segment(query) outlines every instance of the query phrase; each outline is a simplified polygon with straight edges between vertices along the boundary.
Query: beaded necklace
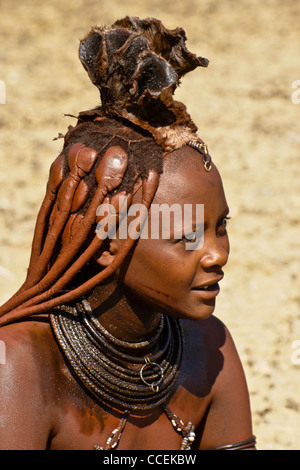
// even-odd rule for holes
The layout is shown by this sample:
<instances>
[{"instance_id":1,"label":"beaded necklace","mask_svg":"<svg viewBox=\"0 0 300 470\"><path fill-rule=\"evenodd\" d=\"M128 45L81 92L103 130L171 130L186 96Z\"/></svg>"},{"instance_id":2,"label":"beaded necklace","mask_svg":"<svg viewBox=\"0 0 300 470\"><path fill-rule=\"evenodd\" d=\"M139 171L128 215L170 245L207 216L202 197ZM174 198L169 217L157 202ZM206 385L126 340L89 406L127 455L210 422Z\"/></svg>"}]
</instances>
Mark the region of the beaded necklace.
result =
<instances>
[{"instance_id":1,"label":"beaded necklace","mask_svg":"<svg viewBox=\"0 0 300 470\"><path fill-rule=\"evenodd\" d=\"M152 337L144 341L133 343L119 340L104 328L94 314L87 299L83 299L74 306L65 305L57 307L50 317L53 333L71 369L79 381L93 396L98 402L122 411L123 415L117 428L113 430L104 447L95 445L94 450L107 450L116 448L126 425L130 412L148 410L161 406L176 431L183 436L181 450L189 450L195 437L194 428L191 422L186 425L169 409L165 402L174 389L180 369L182 354L182 333L179 320L162 315L158 326Z\"/></svg>"}]
</instances>

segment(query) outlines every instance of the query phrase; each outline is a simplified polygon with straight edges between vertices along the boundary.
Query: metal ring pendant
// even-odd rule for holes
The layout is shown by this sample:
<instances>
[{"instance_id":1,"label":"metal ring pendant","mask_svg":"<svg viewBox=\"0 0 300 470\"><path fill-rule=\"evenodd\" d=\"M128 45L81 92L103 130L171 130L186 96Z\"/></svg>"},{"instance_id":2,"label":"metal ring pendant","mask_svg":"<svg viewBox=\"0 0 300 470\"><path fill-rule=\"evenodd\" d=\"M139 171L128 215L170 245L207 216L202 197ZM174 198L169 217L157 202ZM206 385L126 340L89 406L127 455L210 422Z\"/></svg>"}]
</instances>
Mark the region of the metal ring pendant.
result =
<instances>
[{"instance_id":1,"label":"metal ring pendant","mask_svg":"<svg viewBox=\"0 0 300 470\"><path fill-rule=\"evenodd\" d=\"M204 167L207 172L209 172L211 169L211 162L209 160L205 160L204 163Z\"/></svg>"},{"instance_id":2,"label":"metal ring pendant","mask_svg":"<svg viewBox=\"0 0 300 470\"><path fill-rule=\"evenodd\" d=\"M141 367L140 372L140 376L143 383L147 385L154 392L158 392L159 390L159 385L162 381L164 376L164 373L162 367L158 364L154 362L150 362L152 361L147 357L145 359L145 364ZM150 383L144 378L143 373L147 367L151 367L152 366L156 367L159 369L160 377L157 381Z\"/></svg>"}]
</instances>

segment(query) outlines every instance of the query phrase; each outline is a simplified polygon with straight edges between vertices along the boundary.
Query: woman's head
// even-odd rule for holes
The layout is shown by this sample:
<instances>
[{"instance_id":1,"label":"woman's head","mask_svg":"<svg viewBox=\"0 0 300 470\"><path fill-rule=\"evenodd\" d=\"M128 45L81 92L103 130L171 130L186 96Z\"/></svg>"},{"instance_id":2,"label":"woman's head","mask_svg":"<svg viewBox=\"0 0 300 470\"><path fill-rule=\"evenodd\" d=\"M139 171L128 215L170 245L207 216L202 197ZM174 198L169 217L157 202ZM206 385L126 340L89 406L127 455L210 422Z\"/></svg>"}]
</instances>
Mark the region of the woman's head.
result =
<instances>
[{"instance_id":1,"label":"woman's head","mask_svg":"<svg viewBox=\"0 0 300 470\"><path fill-rule=\"evenodd\" d=\"M219 288L218 283L223 277L223 267L227 263L229 252L229 243L226 227L226 221L229 211L224 192L221 178L217 169L213 164L210 172L205 171L201 157L197 151L186 146L164 157L163 172L145 224L125 269L118 269L119 282L124 286L126 290L154 309L180 317L195 319L205 318L213 312ZM114 260L124 243L117 234L107 249L99 258L99 263L106 266ZM138 209L142 198L141 191L137 191L132 202ZM131 218L127 225L132 224Z\"/></svg>"}]
</instances>

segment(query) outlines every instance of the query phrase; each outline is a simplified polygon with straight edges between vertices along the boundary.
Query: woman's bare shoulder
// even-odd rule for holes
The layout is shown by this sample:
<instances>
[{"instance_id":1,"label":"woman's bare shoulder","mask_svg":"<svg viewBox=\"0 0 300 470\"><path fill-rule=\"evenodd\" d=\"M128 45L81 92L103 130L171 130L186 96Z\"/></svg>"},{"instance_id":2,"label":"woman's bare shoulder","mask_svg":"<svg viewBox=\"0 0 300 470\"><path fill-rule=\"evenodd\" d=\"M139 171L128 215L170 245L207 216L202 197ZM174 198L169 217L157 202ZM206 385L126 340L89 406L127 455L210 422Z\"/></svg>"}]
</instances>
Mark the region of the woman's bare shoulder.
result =
<instances>
[{"instance_id":1,"label":"woman's bare shoulder","mask_svg":"<svg viewBox=\"0 0 300 470\"><path fill-rule=\"evenodd\" d=\"M55 430L58 414L58 407L56 403L56 393L57 387L55 350L50 325L46 322L40 321L28 321L7 325L0 329L1 352L0 371L0 413L1 417L0 428L0 449L46 449L48 436Z\"/></svg>"},{"instance_id":2,"label":"woman's bare shoulder","mask_svg":"<svg viewBox=\"0 0 300 470\"><path fill-rule=\"evenodd\" d=\"M14 383L14 389L17 387L21 390L32 388L33 384L43 384L47 388L50 377L54 377L57 352L50 326L47 320L41 319L36 321L25 321L4 326L0 330L0 344L1 348L0 367L0 376L2 380L10 382L12 379Z\"/></svg>"},{"instance_id":3,"label":"woman's bare shoulder","mask_svg":"<svg viewBox=\"0 0 300 470\"><path fill-rule=\"evenodd\" d=\"M5 351L5 363L11 357L16 357L19 355L24 355L28 360L32 354L39 352L38 356L41 357L43 352L49 352L49 347L53 341L49 322L45 319L40 319L35 321L26 321L9 324L0 328L0 339L2 347Z\"/></svg>"},{"instance_id":4,"label":"woman's bare shoulder","mask_svg":"<svg viewBox=\"0 0 300 470\"><path fill-rule=\"evenodd\" d=\"M215 316L211 316L204 320L182 320L182 325L185 333L191 343L197 342L201 347L205 346L210 351L221 350L227 352L235 346L231 335L227 327L220 319Z\"/></svg>"},{"instance_id":5,"label":"woman's bare shoulder","mask_svg":"<svg viewBox=\"0 0 300 470\"><path fill-rule=\"evenodd\" d=\"M234 362L238 362L236 363L240 364L240 360L238 352L235 343L234 339L228 327L220 319L215 316L212 316L202 322L198 322L198 326L203 333L204 338L208 347L212 348L214 350L218 349L222 355L224 361L224 365L223 369L229 366L231 370Z\"/></svg>"},{"instance_id":6,"label":"woman's bare shoulder","mask_svg":"<svg viewBox=\"0 0 300 470\"><path fill-rule=\"evenodd\" d=\"M210 389L211 393L211 397L224 391L224 387L229 384L234 376L235 381L238 377L244 380L244 374L243 369L238 352L231 334L228 328L221 320L214 316L212 316L204 320L196 321L182 321L185 338L185 347L187 348L190 361L193 365L193 373L197 376L197 368L201 370L201 374L205 374L210 377L211 385Z\"/></svg>"},{"instance_id":7,"label":"woman's bare shoulder","mask_svg":"<svg viewBox=\"0 0 300 470\"><path fill-rule=\"evenodd\" d=\"M217 318L213 316L205 320L186 325L191 341L191 350L201 352L204 358L201 373L206 375L210 386L209 390L210 406L206 422L205 430L201 439L201 448L206 449L237 442L250 438L252 434L251 414L248 389L242 364L232 336L225 324ZM194 354L193 365L198 364ZM194 375L198 372L194 370Z\"/></svg>"}]
</instances>

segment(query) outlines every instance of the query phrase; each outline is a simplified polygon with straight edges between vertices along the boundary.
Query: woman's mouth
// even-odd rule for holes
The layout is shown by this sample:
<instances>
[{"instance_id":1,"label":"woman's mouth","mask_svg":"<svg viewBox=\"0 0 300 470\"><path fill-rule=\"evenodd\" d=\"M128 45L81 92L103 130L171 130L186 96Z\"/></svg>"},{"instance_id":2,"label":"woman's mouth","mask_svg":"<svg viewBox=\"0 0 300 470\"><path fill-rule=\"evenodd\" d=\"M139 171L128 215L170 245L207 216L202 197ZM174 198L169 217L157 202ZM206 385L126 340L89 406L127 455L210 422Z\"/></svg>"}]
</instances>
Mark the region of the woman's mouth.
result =
<instances>
[{"instance_id":1,"label":"woman's mouth","mask_svg":"<svg viewBox=\"0 0 300 470\"><path fill-rule=\"evenodd\" d=\"M218 283L214 283L216 284L208 285L201 287L195 288L195 290L216 290L214 289L218 288L219 284Z\"/></svg>"},{"instance_id":2,"label":"woman's mouth","mask_svg":"<svg viewBox=\"0 0 300 470\"><path fill-rule=\"evenodd\" d=\"M197 295L204 298L204 299L208 299L216 297L220 291L220 288L219 283L215 282L217 283L207 285L199 286L191 289Z\"/></svg>"}]
</instances>

